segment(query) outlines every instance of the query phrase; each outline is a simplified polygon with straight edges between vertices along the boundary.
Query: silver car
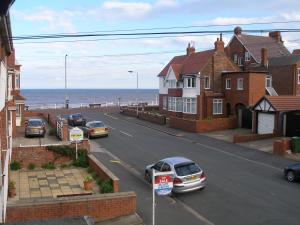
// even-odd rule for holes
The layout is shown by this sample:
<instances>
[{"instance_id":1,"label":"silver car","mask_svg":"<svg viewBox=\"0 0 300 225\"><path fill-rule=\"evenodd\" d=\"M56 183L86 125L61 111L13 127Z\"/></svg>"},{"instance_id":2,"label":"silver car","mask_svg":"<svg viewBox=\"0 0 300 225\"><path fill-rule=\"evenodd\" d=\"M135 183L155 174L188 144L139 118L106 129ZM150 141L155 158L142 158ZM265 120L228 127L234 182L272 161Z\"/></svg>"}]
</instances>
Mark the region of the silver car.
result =
<instances>
[{"instance_id":1,"label":"silver car","mask_svg":"<svg viewBox=\"0 0 300 225\"><path fill-rule=\"evenodd\" d=\"M150 184L152 181L152 168L159 172L173 172L173 188L172 193L181 193L193 191L201 189L206 186L206 177L202 169L196 163L191 160L184 157L172 157L166 158L161 160L156 163L147 166L145 172L145 178Z\"/></svg>"}]
</instances>

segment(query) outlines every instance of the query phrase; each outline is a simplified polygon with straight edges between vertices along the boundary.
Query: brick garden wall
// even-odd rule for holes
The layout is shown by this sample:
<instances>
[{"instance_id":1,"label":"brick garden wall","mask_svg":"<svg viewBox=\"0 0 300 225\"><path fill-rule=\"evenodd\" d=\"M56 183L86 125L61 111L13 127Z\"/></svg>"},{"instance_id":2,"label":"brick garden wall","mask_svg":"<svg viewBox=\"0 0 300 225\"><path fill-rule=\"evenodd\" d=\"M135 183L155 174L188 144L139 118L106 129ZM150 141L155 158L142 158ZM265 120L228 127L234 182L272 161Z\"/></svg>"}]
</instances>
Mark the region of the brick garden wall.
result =
<instances>
[{"instance_id":1,"label":"brick garden wall","mask_svg":"<svg viewBox=\"0 0 300 225\"><path fill-rule=\"evenodd\" d=\"M37 199L15 205L9 205L7 208L7 213L6 222L12 223L16 222L36 220L45 220L61 218L68 218L90 216L96 221L102 221L123 216L131 215L136 212L136 196L134 192L124 192L120 193L104 194L99 194L88 196L82 196L58 198L50 200L41 199Z\"/></svg>"},{"instance_id":2,"label":"brick garden wall","mask_svg":"<svg viewBox=\"0 0 300 225\"><path fill-rule=\"evenodd\" d=\"M236 117L225 118L221 118L208 120L188 120L180 118L172 117L171 116L169 123L170 127L184 130L184 131L201 133L204 132L215 131L220 130L231 129L236 128L237 124L237 120Z\"/></svg>"},{"instance_id":3,"label":"brick garden wall","mask_svg":"<svg viewBox=\"0 0 300 225\"><path fill-rule=\"evenodd\" d=\"M139 119L147 121L158 124L162 125L166 124L166 118L164 115L160 115L152 113L145 111L143 111L140 109L139 108L138 115L137 114L136 108L132 107L134 108L123 108L122 110L122 114L129 116L136 117Z\"/></svg>"},{"instance_id":4,"label":"brick garden wall","mask_svg":"<svg viewBox=\"0 0 300 225\"><path fill-rule=\"evenodd\" d=\"M88 155L89 166L101 179L106 180L111 180L113 184L113 187L114 193L119 191L119 178L118 178L101 163L96 157L92 155Z\"/></svg>"},{"instance_id":5,"label":"brick garden wall","mask_svg":"<svg viewBox=\"0 0 300 225\"><path fill-rule=\"evenodd\" d=\"M238 134L233 136L233 143L239 143L253 141L259 140L273 138L271 137L276 137L279 135L273 134L255 134L239 135Z\"/></svg>"},{"instance_id":6,"label":"brick garden wall","mask_svg":"<svg viewBox=\"0 0 300 225\"><path fill-rule=\"evenodd\" d=\"M47 150L45 146L36 146L32 147L14 147L12 151L12 160L18 161L22 163L22 167L27 167L30 163L34 163L35 165L40 166L46 163L51 162L60 163L58 164L68 163L72 161L69 157L63 156L54 152Z\"/></svg>"}]
</instances>

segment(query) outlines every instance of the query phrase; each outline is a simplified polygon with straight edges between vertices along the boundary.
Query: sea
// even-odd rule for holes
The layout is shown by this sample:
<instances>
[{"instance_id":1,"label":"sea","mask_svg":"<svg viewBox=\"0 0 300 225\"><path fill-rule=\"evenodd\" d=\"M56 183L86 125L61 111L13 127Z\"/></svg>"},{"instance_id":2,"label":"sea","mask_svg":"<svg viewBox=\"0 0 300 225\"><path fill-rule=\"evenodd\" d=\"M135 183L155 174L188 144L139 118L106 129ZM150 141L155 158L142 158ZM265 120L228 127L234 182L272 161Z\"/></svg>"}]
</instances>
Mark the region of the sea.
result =
<instances>
[{"instance_id":1,"label":"sea","mask_svg":"<svg viewBox=\"0 0 300 225\"><path fill-rule=\"evenodd\" d=\"M133 105L137 103L146 103L149 105L158 105L158 89L68 89L66 92L65 89L22 89L21 94L26 98L25 105L30 109L38 109L57 108L61 108L65 106L66 95L69 100L69 108L87 107L91 103L101 104L101 106L128 105Z\"/></svg>"}]
</instances>

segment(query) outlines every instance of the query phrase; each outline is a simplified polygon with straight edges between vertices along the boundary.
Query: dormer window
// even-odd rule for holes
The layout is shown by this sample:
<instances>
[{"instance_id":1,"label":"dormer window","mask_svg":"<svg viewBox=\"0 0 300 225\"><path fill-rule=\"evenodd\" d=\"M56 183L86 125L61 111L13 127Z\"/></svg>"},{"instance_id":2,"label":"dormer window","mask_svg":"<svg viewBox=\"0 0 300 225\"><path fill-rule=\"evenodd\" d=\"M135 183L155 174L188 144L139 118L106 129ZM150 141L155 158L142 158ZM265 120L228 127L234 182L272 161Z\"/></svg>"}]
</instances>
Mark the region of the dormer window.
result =
<instances>
[{"instance_id":1,"label":"dormer window","mask_svg":"<svg viewBox=\"0 0 300 225\"><path fill-rule=\"evenodd\" d=\"M266 79L266 85L265 83L266 87L272 87L272 77L271 76L267 76Z\"/></svg>"},{"instance_id":2,"label":"dormer window","mask_svg":"<svg viewBox=\"0 0 300 225\"><path fill-rule=\"evenodd\" d=\"M196 86L196 78L194 77L185 77L184 80L184 87L187 88L195 88Z\"/></svg>"},{"instance_id":3,"label":"dormer window","mask_svg":"<svg viewBox=\"0 0 300 225\"><path fill-rule=\"evenodd\" d=\"M251 57L250 53L247 51L245 53L245 61L250 61Z\"/></svg>"}]
</instances>

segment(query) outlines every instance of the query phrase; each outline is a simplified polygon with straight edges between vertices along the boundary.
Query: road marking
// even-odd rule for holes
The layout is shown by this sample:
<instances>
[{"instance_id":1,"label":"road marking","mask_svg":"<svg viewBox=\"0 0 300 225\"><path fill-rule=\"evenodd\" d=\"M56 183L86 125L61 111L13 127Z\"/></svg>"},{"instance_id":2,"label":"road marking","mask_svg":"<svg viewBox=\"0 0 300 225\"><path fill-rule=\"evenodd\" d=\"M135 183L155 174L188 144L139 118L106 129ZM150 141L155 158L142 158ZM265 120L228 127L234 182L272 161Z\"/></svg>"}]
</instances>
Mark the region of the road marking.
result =
<instances>
[{"instance_id":1,"label":"road marking","mask_svg":"<svg viewBox=\"0 0 300 225\"><path fill-rule=\"evenodd\" d=\"M120 130L120 134L121 133L130 137L132 137L134 136L130 134Z\"/></svg>"},{"instance_id":2,"label":"road marking","mask_svg":"<svg viewBox=\"0 0 300 225\"><path fill-rule=\"evenodd\" d=\"M91 141L93 146L96 147L95 145L97 145L99 149L100 148L107 154L115 160L110 160L112 163L112 161L119 162L120 166L121 166L138 179L144 183L151 187L151 184L150 184L144 179L143 174L138 171L134 168L128 164L124 162L119 158L117 156L110 152L106 149L100 146L101 145L94 141ZM164 196L165 199L172 205L178 203L181 207L201 221L206 225L215 225L215 224L189 206L180 200L176 198L168 196Z\"/></svg>"},{"instance_id":3,"label":"road marking","mask_svg":"<svg viewBox=\"0 0 300 225\"><path fill-rule=\"evenodd\" d=\"M116 120L118 120L118 118L111 115L107 113L104 113L105 116L112 118Z\"/></svg>"},{"instance_id":4,"label":"road marking","mask_svg":"<svg viewBox=\"0 0 300 225\"><path fill-rule=\"evenodd\" d=\"M117 160L110 160L111 163L116 163L121 164L121 162Z\"/></svg>"},{"instance_id":5,"label":"road marking","mask_svg":"<svg viewBox=\"0 0 300 225\"><path fill-rule=\"evenodd\" d=\"M111 130L115 130L117 128L111 127L111 126L106 124L108 128L113 129Z\"/></svg>"}]
</instances>

